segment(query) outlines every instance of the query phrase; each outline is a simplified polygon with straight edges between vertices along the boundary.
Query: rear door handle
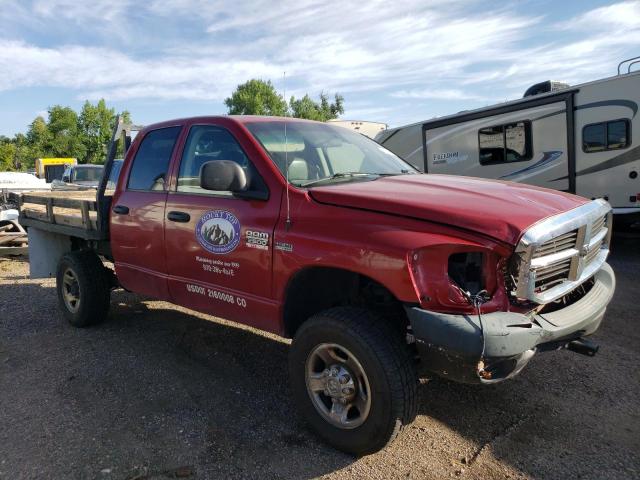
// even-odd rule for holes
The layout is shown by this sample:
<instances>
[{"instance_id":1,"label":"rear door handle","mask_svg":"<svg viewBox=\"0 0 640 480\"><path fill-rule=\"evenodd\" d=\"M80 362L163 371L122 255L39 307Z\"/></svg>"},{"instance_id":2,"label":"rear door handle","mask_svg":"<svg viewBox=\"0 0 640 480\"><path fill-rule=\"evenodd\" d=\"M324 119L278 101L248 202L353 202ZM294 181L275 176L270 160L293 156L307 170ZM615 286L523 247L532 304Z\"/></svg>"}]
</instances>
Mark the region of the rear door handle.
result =
<instances>
[{"instance_id":1,"label":"rear door handle","mask_svg":"<svg viewBox=\"0 0 640 480\"><path fill-rule=\"evenodd\" d=\"M190 221L190 216L188 213L176 211L172 211L167 214L167 219L171 221L185 223Z\"/></svg>"},{"instance_id":2,"label":"rear door handle","mask_svg":"<svg viewBox=\"0 0 640 480\"><path fill-rule=\"evenodd\" d=\"M129 214L129 207L122 205L117 205L112 209L113 213L118 214L125 215Z\"/></svg>"}]
</instances>

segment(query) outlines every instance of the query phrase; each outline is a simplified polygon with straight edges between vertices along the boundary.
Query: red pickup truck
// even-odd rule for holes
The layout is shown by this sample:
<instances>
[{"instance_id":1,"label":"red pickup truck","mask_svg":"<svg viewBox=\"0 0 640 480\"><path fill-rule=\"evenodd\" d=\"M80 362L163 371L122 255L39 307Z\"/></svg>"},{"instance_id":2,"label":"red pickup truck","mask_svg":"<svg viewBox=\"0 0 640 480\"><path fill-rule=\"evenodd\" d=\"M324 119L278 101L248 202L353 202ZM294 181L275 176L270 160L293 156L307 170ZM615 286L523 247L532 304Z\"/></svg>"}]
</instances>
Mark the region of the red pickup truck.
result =
<instances>
[{"instance_id":1,"label":"red pickup truck","mask_svg":"<svg viewBox=\"0 0 640 480\"><path fill-rule=\"evenodd\" d=\"M104 179L95 198L76 198L70 192L21 196L21 222L29 228L31 276L56 276L60 308L73 326L84 327L107 318L111 288L122 288L292 338L289 371L294 400L308 423L329 443L342 450L358 454L374 452L388 444L416 416L418 376L427 371L455 381L482 384L497 383L519 373L536 352L562 348L593 356L598 347L584 338L598 329L615 287L615 276L606 262L613 223L608 203L521 184L453 176L422 174L374 141L336 125L287 118L234 116L179 119L149 126L141 130L128 149L115 191L109 193ZM121 130L128 147L131 133L123 128L116 132L105 171L108 178Z\"/></svg>"}]
</instances>

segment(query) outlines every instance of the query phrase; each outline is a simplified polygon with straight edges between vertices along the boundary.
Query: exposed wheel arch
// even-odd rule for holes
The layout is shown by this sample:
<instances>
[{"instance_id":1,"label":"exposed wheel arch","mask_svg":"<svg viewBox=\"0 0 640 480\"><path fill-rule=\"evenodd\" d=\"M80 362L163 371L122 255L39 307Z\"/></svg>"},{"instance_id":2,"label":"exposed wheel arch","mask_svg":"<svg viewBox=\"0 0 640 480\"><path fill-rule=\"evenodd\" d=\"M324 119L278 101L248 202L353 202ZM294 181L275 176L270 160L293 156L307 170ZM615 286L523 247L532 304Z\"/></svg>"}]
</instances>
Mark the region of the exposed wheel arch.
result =
<instances>
[{"instance_id":1,"label":"exposed wheel arch","mask_svg":"<svg viewBox=\"0 0 640 480\"><path fill-rule=\"evenodd\" d=\"M357 306L374 310L395 323L405 332L408 322L400 301L395 297L391 291L379 282L359 273L344 269L332 267L308 267L297 272L289 281L285 294L283 313L283 320L284 336L291 339L298 329L308 318L321 311L338 306Z\"/></svg>"}]
</instances>

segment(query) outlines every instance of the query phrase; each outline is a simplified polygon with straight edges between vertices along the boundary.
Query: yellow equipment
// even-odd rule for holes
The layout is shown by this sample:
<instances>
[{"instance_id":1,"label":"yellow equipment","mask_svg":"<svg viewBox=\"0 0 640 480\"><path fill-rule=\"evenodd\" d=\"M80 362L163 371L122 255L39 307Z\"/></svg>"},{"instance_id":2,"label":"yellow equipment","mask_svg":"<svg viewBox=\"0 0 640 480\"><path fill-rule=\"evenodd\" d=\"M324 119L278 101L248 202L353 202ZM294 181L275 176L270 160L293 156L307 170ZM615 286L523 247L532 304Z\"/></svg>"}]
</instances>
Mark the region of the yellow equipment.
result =
<instances>
[{"instance_id":1,"label":"yellow equipment","mask_svg":"<svg viewBox=\"0 0 640 480\"><path fill-rule=\"evenodd\" d=\"M73 158L38 158L35 163L36 175L38 178L45 179L47 183L51 183L54 179L62 179L63 174L67 165L77 165L77 159Z\"/></svg>"}]
</instances>

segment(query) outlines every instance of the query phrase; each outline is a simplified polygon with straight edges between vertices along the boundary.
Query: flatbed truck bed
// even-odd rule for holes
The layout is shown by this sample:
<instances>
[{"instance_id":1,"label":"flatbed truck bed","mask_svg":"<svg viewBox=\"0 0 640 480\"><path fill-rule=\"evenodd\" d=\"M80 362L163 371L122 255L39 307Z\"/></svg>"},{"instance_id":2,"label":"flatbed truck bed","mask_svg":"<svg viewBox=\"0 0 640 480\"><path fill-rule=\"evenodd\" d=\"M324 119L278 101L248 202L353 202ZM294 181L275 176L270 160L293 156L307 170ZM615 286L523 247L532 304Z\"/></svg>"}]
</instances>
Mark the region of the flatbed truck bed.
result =
<instances>
[{"instance_id":1,"label":"flatbed truck bed","mask_svg":"<svg viewBox=\"0 0 640 480\"><path fill-rule=\"evenodd\" d=\"M107 232L100 226L96 191L63 191L57 192L47 191L17 194L17 202L19 206L20 216L19 220L22 225L56 233L67 235L88 240L107 240Z\"/></svg>"}]
</instances>

